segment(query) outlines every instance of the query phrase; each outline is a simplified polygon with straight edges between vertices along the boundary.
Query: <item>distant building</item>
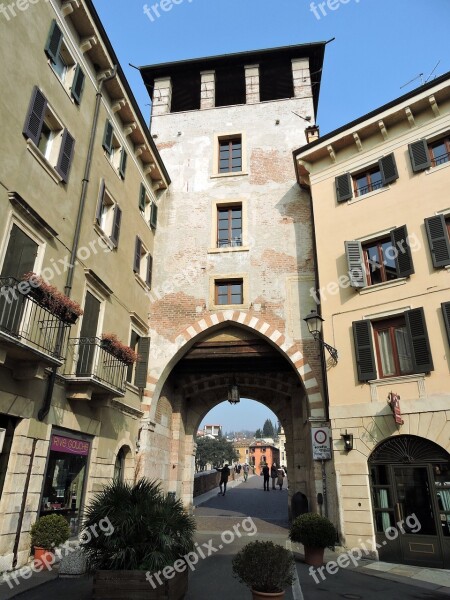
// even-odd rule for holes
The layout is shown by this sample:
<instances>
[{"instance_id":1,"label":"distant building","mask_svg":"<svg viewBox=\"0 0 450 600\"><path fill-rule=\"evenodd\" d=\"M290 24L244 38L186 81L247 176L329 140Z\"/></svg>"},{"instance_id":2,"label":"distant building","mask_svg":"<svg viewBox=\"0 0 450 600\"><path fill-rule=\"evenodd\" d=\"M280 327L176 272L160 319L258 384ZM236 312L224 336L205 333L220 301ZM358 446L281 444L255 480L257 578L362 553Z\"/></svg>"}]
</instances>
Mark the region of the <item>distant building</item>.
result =
<instances>
[{"instance_id":1,"label":"distant building","mask_svg":"<svg viewBox=\"0 0 450 600\"><path fill-rule=\"evenodd\" d=\"M261 468L266 463L270 466L275 462L278 466L280 461L280 452L271 439L267 437L267 439L256 440L249 445L249 464L257 470Z\"/></svg>"},{"instance_id":2,"label":"distant building","mask_svg":"<svg viewBox=\"0 0 450 600\"><path fill-rule=\"evenodd\" d=\"M222 426L220 425L205 425L203 431L203 435L207 436L208 435L212 436L212 437L216 438L220 436L222 432Z\"/></svg>"},{"instance_id":3,"label":"distant building","mask_svg":"<svg viewBox=\"0 0 450 600\"><path fill-rule=\"evenodd\" d=\"M242 464L246 463L250 464L249 457L250 451L249 447L253 440L247 439L237 441L233 442L233 446L235 450L239 453L239 458L237 462Z\"/></svg>"}]
</instances>

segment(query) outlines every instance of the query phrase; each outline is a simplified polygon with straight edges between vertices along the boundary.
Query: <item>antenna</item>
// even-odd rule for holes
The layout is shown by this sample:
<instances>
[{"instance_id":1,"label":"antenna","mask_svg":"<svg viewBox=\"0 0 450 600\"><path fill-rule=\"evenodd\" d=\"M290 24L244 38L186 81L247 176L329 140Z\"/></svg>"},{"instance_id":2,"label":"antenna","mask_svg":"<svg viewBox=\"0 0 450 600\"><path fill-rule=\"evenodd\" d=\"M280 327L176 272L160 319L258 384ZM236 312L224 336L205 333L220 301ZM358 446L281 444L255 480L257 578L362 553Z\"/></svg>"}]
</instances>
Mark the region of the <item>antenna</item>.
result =
<instances>
[{"instance_id":1,"label":"antenna","mask_svg":"<svg viewBox=\"0 0 450 600\"><path fill-rule=\"evenodd\" d=\"M440 63L442 61L438 60L436 64L426 79L424 81L424 74L423 72L400 87L400 89L401 89L407 86L415 81L420 78L421 80L421 85L423 85L427 83L431 78L436 69Z\"/></svg>"},{"instance_id":2,"label":"antenna","mask_svg":"<svg viewBox=\"0 0 450 600\"><path fill-rule=\"evenodd\" d=\"M404 85L400 86L400 90L401 89L405 87L420 78L421 78L421 84L423 84L423 77L424 73L420 73L420 74L406 83Z\"/></svg>"},{"instance_id":3,"label":"antenna","mask_svg":"<svg viewBox=\"0 0 450 600\"><path fill-rule=\"evenodd\" d=\"M432 75L441 61L439 59L438 61L433 69L430 74L425 81L426 84L430 79Z\"/></svg>"}]
</instances>

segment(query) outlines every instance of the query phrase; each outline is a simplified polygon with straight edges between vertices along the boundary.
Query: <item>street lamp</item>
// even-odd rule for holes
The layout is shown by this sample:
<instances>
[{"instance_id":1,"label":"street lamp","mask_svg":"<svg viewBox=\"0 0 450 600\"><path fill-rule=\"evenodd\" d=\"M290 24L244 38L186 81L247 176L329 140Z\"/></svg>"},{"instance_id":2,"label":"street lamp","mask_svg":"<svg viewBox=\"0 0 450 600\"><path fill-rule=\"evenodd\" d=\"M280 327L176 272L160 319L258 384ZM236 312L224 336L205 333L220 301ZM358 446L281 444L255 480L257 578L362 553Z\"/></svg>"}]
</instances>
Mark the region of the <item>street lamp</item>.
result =
<instances>
[{"instance_id":1,"label":"street lamp","mask_svg":"<svg viewBox=\"0 0 450 600\"><path fill-rule=\"evenodd\" d=\"M333 347L328 344L322 340L321 336L322 328L322 324L324 320L315 310L311 310L311 312L303 319L307 324L309 332L313 337L315 341L317 341L324 347L325 347L336 364L338 361L338 351Z\"/></svg>"},{"instance_id":2,"label":"street lamp","mask_svg":"<svg viewBox=\"0 0 450 600\"><path fill-rule=\"evenodd\" d=\"M234 405L240 402L240 396L239 389L235 380L232 382L234 383L229 386L228 391L228 402L233 405Z\"/></svg>"}]
</instances>

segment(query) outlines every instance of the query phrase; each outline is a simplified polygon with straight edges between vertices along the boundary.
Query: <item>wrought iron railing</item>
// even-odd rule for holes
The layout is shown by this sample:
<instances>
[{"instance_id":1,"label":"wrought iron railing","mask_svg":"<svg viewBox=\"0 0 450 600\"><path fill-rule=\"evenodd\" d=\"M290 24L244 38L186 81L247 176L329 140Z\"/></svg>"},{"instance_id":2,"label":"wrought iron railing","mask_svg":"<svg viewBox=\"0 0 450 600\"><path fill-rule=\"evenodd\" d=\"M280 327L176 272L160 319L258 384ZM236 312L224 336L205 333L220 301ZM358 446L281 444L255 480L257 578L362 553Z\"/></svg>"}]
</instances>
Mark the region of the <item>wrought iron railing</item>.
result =
<instances>
[{"instance_id":1,"label":"wrought iron railing","mask_svg":"<svg viewBox=\"0 0 450 600\"><path fill-rule=\"evenodd\" d=\"M46 308L40 305L38 300L30 295L23 293L23 283L12 277L0 277L0 332L34 349L60 360L64 357L67 340L67 335L70 325L66 323L58 316L53 314Z\"/></svg>"},{"instance_id":2,"label":"wrought iron railing","mask_svg":"<svg viewBox=\"0 0 450 600\"><path fill-rule=\"evenodd\" d=\"M126 386L127 364L115 356L104 346L104 342L99 338L95 337L84 337L82 338L69 338L65 372L64 376L75 379L83 379L87 378L96 380L121 393L125 392Z\"/></svg>"},{"instance_id":3,"label":"wrought iron railing","mask_svg":"<svg viewBox=\"0 0 450 600\"><path fill-rule=\"evenodd\" d=\"M383 182L380 180L369 184L364 186L359 186L357 189L357 196L361 196L381 188L383 187Z\"/></svg>"},{"instance_id":4,"label":"wrought iron railing","mask_svg":"<svg viewBox=\"0 0 450 600\"><path fill-rule=\"evenodd\" d=\"M240 237L236 237L228 240L218 240L218 248L234 247L238 247L242 246L242 238Z\"/></svg>"},{"instance_id":5,"label":"wrought iron railing","mask_svg":"<svg viewBox=\"0 0 450 600\"><path fill-rule=\"evenodd\" d=\"M449 152L445 152L442 154L434 157L432 162L434 167L445 163L450 161L450 154Z\"/></svg>"}]
</instances>

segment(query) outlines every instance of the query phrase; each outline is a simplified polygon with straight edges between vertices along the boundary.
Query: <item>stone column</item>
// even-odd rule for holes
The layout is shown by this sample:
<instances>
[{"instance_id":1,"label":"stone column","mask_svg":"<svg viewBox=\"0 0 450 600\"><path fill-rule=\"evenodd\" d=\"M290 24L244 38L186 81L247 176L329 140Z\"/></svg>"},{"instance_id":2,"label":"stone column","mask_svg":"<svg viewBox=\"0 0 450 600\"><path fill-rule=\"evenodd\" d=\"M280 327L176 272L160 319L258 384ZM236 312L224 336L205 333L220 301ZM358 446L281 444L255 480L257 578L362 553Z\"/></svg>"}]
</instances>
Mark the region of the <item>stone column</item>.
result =
<instances>
[{"instance_id":1,"label":"stone column","mask_svg":"<svg viewBox=\"0 0 450 600\"><path fill-rule=\"evenodd\" d=\"M311 80L309 66L309 58L298 58L292 60L293 83L294 87L294 97L299 98L307 98L312 96Z\"/></svg>"},{"instance_id":2,"label":"stone column","mask_svg":"<svg viewBox=\"0 0 450 600\"><path fill-rule=\"evenodd\" d=\"M213 108L215 107L215 70L209 70L207 71L203 71L200 73L201 77L201 100L200 109Z\"/></svg>"},{"instance_id":3,"label":"stone column","mask_svg":"<svg viewBox=\"0 0 450 600\"><path fill-rule=\"evenodd\" d=\"M157 116L170 113L172 94L172 83L170 77L155 79L152 103L152 116Z\"/></svg>"},{"instance_id":4,"label":"stone column","mask_svg":"<svg viewBox=\"0 0 450 600\"><path fill-rule=\"evenodd\" d=\"M260 95L259 72L259 65L257 64L255 65L246 65L245 68L246 97L246 103L249 104L260 103Z\"/></svg>"}]
</instances>

